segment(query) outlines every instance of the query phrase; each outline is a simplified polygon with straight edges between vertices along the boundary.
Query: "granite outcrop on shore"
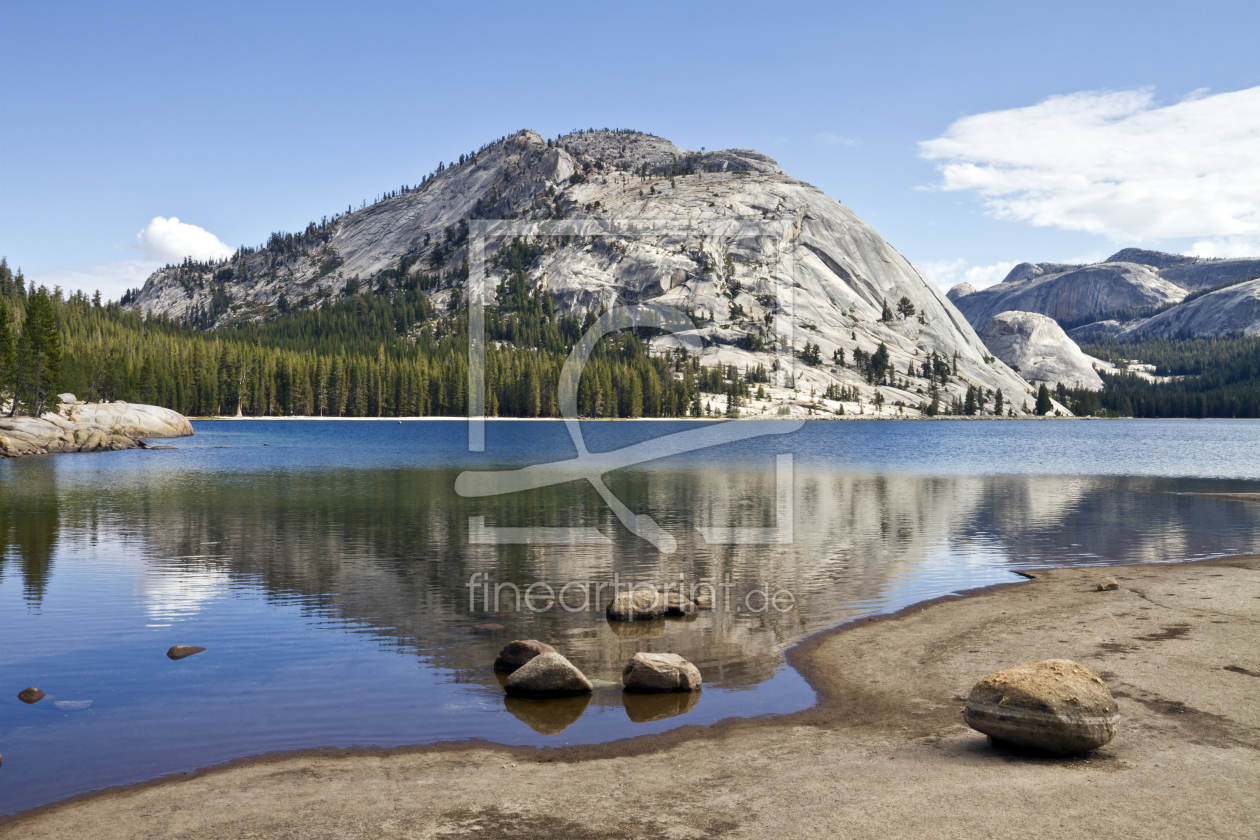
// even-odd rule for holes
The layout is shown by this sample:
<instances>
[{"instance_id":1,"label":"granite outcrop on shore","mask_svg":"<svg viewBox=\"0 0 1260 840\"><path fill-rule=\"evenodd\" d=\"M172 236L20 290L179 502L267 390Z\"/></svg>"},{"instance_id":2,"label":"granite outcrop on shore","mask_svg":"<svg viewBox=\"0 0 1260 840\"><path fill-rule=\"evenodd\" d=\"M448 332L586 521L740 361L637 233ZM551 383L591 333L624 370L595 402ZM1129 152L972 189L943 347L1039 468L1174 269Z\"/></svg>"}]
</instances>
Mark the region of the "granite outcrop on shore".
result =
<instances>
[{"instance_id":1,"label":"granite outcrop on shore","mask_svg":"<svg viewBox=\"0 0 1260 840\"><path fill-rule=\"evenodd\" d=\"M177 412L161 407L122 402L102 403L86 403L76 400L73 395L64 394L57 411L50 411L39 417L14 417L0 416L0 458L61 453L85 453L148 448L145 439L180 437L193 435L193 428L187 418Z\"/></svg>"}]
</instances>

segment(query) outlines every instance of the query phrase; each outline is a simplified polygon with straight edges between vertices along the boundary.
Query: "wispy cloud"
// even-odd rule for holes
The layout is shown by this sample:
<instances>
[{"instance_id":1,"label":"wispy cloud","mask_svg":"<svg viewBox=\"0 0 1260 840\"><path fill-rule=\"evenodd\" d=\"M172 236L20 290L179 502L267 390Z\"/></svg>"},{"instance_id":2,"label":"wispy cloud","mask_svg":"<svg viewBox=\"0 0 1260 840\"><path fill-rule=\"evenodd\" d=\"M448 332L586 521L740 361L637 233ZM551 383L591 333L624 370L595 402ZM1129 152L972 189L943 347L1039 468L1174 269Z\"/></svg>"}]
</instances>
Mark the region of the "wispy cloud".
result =
<instances>
[{"instance_id":1,"label":"wispy cloud","mask_svg":"<svg viewBox=\"0 0 1260 840\"><path fill-rule=\"evenodd\" d=\"M1077 93L1052 97L1036 105L969 116L955 121L941 137L920 143L920 156L937 163L943 191L974 191L994 217L1102 235L1114 241L1128 243L1165 239L1198 239L1194 249L1202 253L1260 253L1260 99L1260 86L1251 89L1210 95L1200 90L1173 104L1159 106L1150 90Z\"/></svg>"},{"instance_id":2,"label":"wispy cloud","mask_svg":"<svg viewBox=\"0 0 1260 840\"><path fill-rule=\"evenodd\" d=\"M815 135L815 139L819 142L825 145L833 145L854 146L858 144L859 140L855 138L839 135L829 131L824 131Z\"/></svg>"}]
</instances>

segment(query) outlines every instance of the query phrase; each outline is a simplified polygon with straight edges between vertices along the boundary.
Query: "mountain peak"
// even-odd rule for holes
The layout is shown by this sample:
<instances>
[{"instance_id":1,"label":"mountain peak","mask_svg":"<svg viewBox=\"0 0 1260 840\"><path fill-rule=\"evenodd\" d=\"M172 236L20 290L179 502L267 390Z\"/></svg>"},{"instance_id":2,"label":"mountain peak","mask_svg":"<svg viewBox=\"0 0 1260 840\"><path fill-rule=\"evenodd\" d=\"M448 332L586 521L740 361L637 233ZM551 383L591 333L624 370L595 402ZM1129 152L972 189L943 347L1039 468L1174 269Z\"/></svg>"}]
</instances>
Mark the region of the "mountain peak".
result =
<instances>
[{"instance_id":1,"label":"mountain peak","mask_svg":"<svg viewBox=\"0 0 1260 840\"><path fill-rule=\"evenodd\" d=\"M1125 262L1138 264L1156 268L1163 268L1171 266L1198 262L1201 258L1173 254L1131 247L1120 250L1106 259L1105 263Z\"/></svg>"}]
</instances>

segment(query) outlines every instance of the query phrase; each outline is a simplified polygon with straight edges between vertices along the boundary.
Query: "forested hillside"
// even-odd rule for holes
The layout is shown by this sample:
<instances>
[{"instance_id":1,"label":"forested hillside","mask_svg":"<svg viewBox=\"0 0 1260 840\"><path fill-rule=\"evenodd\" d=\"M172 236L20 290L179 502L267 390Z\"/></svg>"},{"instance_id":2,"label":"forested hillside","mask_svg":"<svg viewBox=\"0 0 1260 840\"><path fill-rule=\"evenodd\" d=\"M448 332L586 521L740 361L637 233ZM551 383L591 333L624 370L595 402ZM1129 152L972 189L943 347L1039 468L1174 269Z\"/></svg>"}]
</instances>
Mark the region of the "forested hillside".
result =
<instances>
[{"instance_id":1,"label":"forested hillside","mask_svg":"<svg viewBox=\"0 0 1260 840\"><path fill-rule=\"evenodd\" d=\"M21 347L29 312L47 312L56 334L59 366L42 380L45 407L48 395L68 391L85 400L125 400L165 406L194 417L239 413L249 416L457 416L467 413L467 309L438 314L423 295L424 277L411 278L381 294L362 293L319 310L287 313L268 323L243 324L215 333L204 333L169 319L143 316L78 292L64 299L59 293L35 289L0 262L0 319L7 313L10 326L0 320L0 339ZM645 341L628 333L604 338L587 366L579 390L579 413L593 417L687 416L724 411L750 392L743 371L707 369L682 355L649 357ZM559 317L547 294L528 294L521 275L512 275L500 291L501 304L487 311L487 411L494 416L559 416L557 382L568 351L586 326L573 317ZM13 394L15 367L0 345L0 393ZM23 396L17 412L33 413L37 406Z\"/></svg>"}]
</instances>

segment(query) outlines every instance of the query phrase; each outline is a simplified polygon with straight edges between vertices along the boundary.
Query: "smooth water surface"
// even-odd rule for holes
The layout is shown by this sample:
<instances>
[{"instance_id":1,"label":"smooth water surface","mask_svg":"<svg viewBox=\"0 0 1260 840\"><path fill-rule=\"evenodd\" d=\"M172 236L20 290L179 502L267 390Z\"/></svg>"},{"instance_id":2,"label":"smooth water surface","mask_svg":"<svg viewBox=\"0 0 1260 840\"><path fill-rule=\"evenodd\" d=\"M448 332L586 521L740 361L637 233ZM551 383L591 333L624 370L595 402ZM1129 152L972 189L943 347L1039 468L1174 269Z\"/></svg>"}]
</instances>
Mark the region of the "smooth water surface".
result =
<instances>
[{"instance_id":1,"label":"smooth water surface","mask_svg":"<svg viewBox=\"0 0 1260 840\"><path fill-rule=\"evenodd\" d=\"M635 513L649 515L678 542L671 555L630 534L585 480L489 498L461 498L452 489L461 471L513 468L575 456L573 443L559 422L489 422L484 453L468 453L465 422L249 421L195 423L196 437L171 441L178 449L0 461L0 814L90 790L263 752L321 746L394 745L477 737L515 745L603 741L722 718L794 711L814 702L807 683L783 663L783 650L815 630L963 589L1016 579L1011 570L1038 565L1174 561L1256 551L1260 506L1192 494L1260 491L1260 424L1243 421L984 422L814 422L801 429L628 467L604 476L610 492ZM719 585L717 609L692 618L628 625L609 624L599 608L532 613L501 588L499 605L470 579L500 585L588 583L704 581ZM501 645L517 637L552 643L597 683L594 697L544 702L508 701L490 665ZM700 695L622 699L619 669L636 650L680 653L701 668L705 682ZM777 526L775 456L792 454L791 544L709 545L696 527ZM588 546L471 543L470 516L490 528L595 527L608 539ZM644 421L582 424L591 451L615 450L700 424ZM207 652L173 663L163 654L174 643L204 646ZM29 684L49 695L30 707L15 698ZM764 593L781 593L780 609L764 609ZM571 586L566 603L581 607L581 590Z\"/></svg>"}]
</instances>

